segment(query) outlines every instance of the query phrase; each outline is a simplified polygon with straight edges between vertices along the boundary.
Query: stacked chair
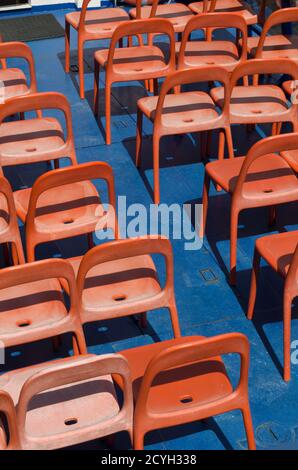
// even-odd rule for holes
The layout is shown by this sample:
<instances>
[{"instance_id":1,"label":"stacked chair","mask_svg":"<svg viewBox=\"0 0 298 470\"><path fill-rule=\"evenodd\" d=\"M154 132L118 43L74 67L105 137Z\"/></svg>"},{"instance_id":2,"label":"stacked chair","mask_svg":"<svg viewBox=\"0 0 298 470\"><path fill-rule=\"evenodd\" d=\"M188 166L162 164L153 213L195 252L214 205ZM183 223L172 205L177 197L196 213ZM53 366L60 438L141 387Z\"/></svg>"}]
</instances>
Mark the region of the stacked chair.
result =
<instances>
[{"instance_id":1,"label":"stacked chair","mask_svg":"<svg viewBox=\"0 0 298 470\"><path fill-rule=\"evenodd\" d=\"M134 449L143 449L146 434L154 430L185 424L239 409L242 415L249 449L256 449L248 395L250 346L247 337L237 332L209 337L181 335L174 285L174 260L171 242L163 236L152 235L122 240L117 220L115 182L112 166L100 161L77 164L70 105L65 96L55 92L38 93L32 51L25 44L0 42L0 79L4 84L4 99L0 106L0 167L54 161L54 167L37 178L31 187L13 191L8 180L0 175L0 238L7 266L0 271L0 341L7 347L51 339L55 348L64 334L71 334L74 356L9 371L0 376L0 449L57 449L108 436L121 431L127 432ZM231 195L230 250L230 283L236 284L238 214L245 209L269 207L271 223L275 218L277 205L298 201L298 143L297 102L286 99L298 77L298 50L292 47L286 53L284 37L278 39L287 57L282 57L279 49L267 55L266 48L277 43L267 33L273 25L298 20L297 7L273 13L266 22L260 38L248 37L248 27L258 22L258 17L243 0L208 0L189 4L161 4L154 0L143 6L140 0L126 2L134 8L128 13L122 8L87 10L90 0L84 0L81 11L67 14L65 20L65 71L70 72L70 28L77 30L80 97L84 99L84 43L95 40L110 40L110 46L94 53L94 114L99 112L99 73L105 71L106 144L111 144L111 92L113 83L140 80L154 93L137 101L136 165L141 163L142 126L144 116L153 122L154 203L160 203L159 146L162 136L197 132L206 133L219 132L217 158L206 163L203 193L203 220L201 231L205 233L210 184ZM84 331L84 325L139 314L142 328L146 326L146 311L169 310L173 339L101 356L88 354ZM264 236L256 241L247 318L252 319L256 299L257 279L261 257L284 278L284 380L290 380L291 306L298 293L298 231ZM246 156L235 156L231 126L242 124L249 126L268 124L272 125L271 135L252 146ZM83 255L38 260L37 247L43 253L43 244L85 236L88 248ZM224 355L237 354L240 358L240 381L234 387L224 364ZM21 70L7 67L10 57L23 57L29 64L30 82ZM236 29L235 41L217 40L217 29ZM97 245L95 241L98 231L113 230L114 240ZM290 77L291 82L265 83L260 78L275 74ZM168 58L154 40L161 34L168 37L169 53ZM163 257L166 275L162 285L154 256ZM64 124L55 117L45 117L46 110L63 112ZM101 198L102 184L107 188L109 206L107 210ZM17 218L24 224L25 256ZM205 90L189 91L185 87L203 84ZM194 31L201 31L202 40L190 40ZM59 169L59 160L69 159L70 165ZM292 126L292 133L282 134L285 124ZM34 111L36 116L26 119L26 113ZM21 120L8 120L14 115L19 115ZM158 79L164 80L159 92Z\"/></svg>"}]
</instances>

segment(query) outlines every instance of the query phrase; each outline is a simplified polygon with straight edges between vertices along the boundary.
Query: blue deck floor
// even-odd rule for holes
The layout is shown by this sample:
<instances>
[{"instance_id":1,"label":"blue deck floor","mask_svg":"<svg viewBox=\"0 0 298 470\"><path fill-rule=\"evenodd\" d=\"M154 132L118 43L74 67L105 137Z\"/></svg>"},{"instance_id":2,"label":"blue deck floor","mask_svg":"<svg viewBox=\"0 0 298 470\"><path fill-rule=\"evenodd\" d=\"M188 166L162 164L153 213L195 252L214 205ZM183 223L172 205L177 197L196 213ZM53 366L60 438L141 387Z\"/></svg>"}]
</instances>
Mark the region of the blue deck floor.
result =
<instances>
[{"instance_id":1,"label":"blue deck floor","mask_svg":"<svg viewBox=\"0 0 298 470\"><path fill-rule=\"evenodd\" d=\"M247 335L251 343L250 401L258 449L298 448L298 365L292 365L292 381L287 385L282 379L282 281L265 266L261 272L255 320L251 323L245 317L248 295L253 250L255 238L268 232L268 211L261 209L244 213L240 220L238 256L238 282L236 288L231 288L226 279L226 270L229 260L229 197L212 189L207 232L202 249L195 251L185 251L183 241L173 240L175 263L175 288L181 326L184 335L196 334L209 336L227 332L238 331ZM96 44L89 43L86 55L85 89L87 99L81 102L78 92L78 77L76 73L64 74L64 38L30 42L35 58L39 91L60 91L71 101L76 148L79 163L100 160L108 162L114 168L117 195L127 195L127 203L140 202L148 206L152 201L152 178L150 124L145 125L146 137L144 141L142 170L138 171L134 164L136 120L136 100L145 93L143 86L138 82L113 86L113 144L107 148L104 143L104 134L94 118L91 107L93 92L92 51ZM204 166L200 159L200 148L196 137L170 137L163 142L161 156L161 201L168 203L195 203L201 200ZM242 449L247 446L240 413L236 412L198 423L150 434L146 442L150 449ZM92 324L85 329L89 351L98 354L110 352L171 338L170 322L166 312L150 312L148 328L142 331L135 320L129 318ZM12 369L58 356L53 353L50 340L29 346L13 348L7 352L7 368ZM7 169L6 174L16 189L30 184L46 168L41 165ZM277 231L297 229L297 205L279 208ZM65 241L48 247L47 255L67 257L87 248L79 239L76 244ZM260 138L260 133L246 134L244 130L236 128L234 132L236 155L244 154L252 142ZM229 356L226 361L228 371L233 379L237 379L238 361ZM292 324L292 340L298 340L298 310L296 304ZM116 439L116 448L125 449L130 444L124 435ZM62 356L71 352L67 337L57 355ZM66 10L52 11L63 26ZM76 37L72 35L72 64L76 63ZM82 448L105 448L105 443L87 443ZM101 122L103 123L103 97L100 101ZM108 45L102 41L101 47ZM215 155L216 141L213 146Z\"/></svg>"}]
</instances>

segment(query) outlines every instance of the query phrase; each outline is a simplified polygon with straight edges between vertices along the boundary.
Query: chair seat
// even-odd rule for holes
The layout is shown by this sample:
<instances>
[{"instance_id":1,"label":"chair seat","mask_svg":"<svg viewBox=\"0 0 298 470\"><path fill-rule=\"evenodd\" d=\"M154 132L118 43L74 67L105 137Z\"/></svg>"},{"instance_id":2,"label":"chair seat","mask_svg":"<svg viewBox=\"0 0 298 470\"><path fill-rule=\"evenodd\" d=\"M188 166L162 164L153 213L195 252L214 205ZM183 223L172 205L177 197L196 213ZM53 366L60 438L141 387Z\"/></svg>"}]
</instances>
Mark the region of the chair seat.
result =
<instances>
[{"instance_id":1,"label":"chair seat","mask_svg":"<svg viewBox=\"0 0 298 470\"><path fill-rule=\"evenodd\" d=\"M0 69L0 81L1 83L0 98L6 100L6 99L14 97L28 93L28 89L27 80L25 75L22 70L15 68L9 68L5 69Z\"/></svg>"},{"instance_id":2,"label":"chair seat","mask_svg":"<svg viewBox=\"0 0 298 470\"><path fill-rule=\"evenodd\" d=\"M217 0L215 7L214 12L219 13L221 12L236 13L240 14L245 20L248 25L255 24L257 23L258 19L257 15L245 1L241 0ZM203 12L203 1L193 3L189 4L189 8L196 14ZM209 0L208 5L208 9L210 6L210 0Z\"/></svg>"},{"instance_id":3,"label":"chair seat","mask_svg":"<svg viewBox=\"0 0 298 470\"><path fill-rule=\"evenodd\" d=\"M230 41L217 41L189 41L186 46L184 56L184 67L187 68L210 65L215 65L224 67L229 71L233 71L239 60L239 54L236 45ZM176 41L175 47L177 57L179 52L181 43Z\"/></svg>"},{"instance_id":4,"label":"chair seat","mask_svg":"<svg viewBox=\"0 0 298 470\"><path fill-rule=\"evenodd\" d=\"M103 210L98 193L94 185L88 181L84 181L71 184L63 185L60 190L57 187L44 191L38 199L35 223L38 231L46 234L59 233L66 233L68 227L71 229L85 227L88 223L92 224L97 222ZM14 192L14 198L18 217L25 223L31 191L31 188L27 188Z\"/></svg>"},{"instance_id":5,"label":"chair seat","mask_svg":"<svg viewBox=\"0 0 298 470\"><path fill-rule=\"evenodd\" d=\"M178 404L185 405L185 401L189 400L189 406L208 403L224 397L231 393L232 387L223 362L221 358L219 356L195 363L179 368L175 368L164 371L157 376L150 391L148 406L151 412L167 413L176 409ZM185 337L156 343L119 352L128 360L130 368L133 386L134 400L136 401L143 376L148 365L152 358L168 347L200 339L204 339L204 337L192 336L194 337ZM121 378L115 377L116 380L121 387Z\"/></svg>"},{"instance_id":6,"label":"chair seat","mask_svg":"<svg viewBox=\"0 0 298 470\"><path fill-rule=\"evenodd\" d=\"M287 111L288 107L286 96L281 88L275 85L260 85L254 86L235 86L232 92L230 109L231 123L239 123L243 122L247 123L252 122L252 123L265 122L267 117L270 123L274 115L279 115ZM217 87L212 89L210 93L215 103L222 107L224 96L224 87Z\"/></svg>"},{"instance_id":7,"label":"chair seat","mask_svg":"<svg viewBox=\"0 0 298 470\"><path fill-rule=\"evenodd\" d=\"M0 160L2 165L14 165L28 163L32 163L37 161L48 160L49 158L48 154L43 157L40 153L59 149L65 144L63 131L58 119L49 118L40 118L7 122L2 123L0 127Z\"/></svg>"},{"instance_id":8,"label":"chair seat","mask_svg":"<svg viewBox=\"0 0 298 470\"><path fill-rule=\"evenodd\" d=\"M180 3L173 3L171 4L158 5L156 11L155 18L165 18L169 20L172 24L174 28L175 32L183 32L188 21L193 15L192 11L186 6ZM151 10L151 6L142 6L141 9L141 16L143 20L150 17ZM136 9L131 9L129 12L130 16L134 19L137 17L137 13Z\"/></svg>"},{"instance_id":9,"label":"chair seat","mask_svg":"<svg viewBox=\"0 0 298 470\"><path fill-rule=\"evenodd\" d=\"M254 199L261 198L265 206L271 199L288 193L293 194L293 200L296 193L298 198L298 180L293 171L286 162L280 156L273 154L269 154L259 158L250 166L246 180L243 186L243 192L246 196ZM226 192L233 193L243 163L246 157L237 157L233 159L218 160L211 162L206 165L206 170L214 182L218 183Z\"/></svg>"},{"instance_id":10,"label":"chair seat","mask_svg":"<svg viewBox=\"0 0 298 470\"><path fill-rule=\"evenodd\" d=\"M123 308L132 309L130 314L139 313L138 307L133 305L138 302L147 300L161 292L157 271L151 256L146 255L121 259L100 264L91 269L88 273L82 298L84 310L88 310L91 322L93 310L97 319L112 318L123 316ZM68 259L77 275L81 257L77 257ZM82 317L84 321L88 320L88 314Z\"/></svg>"},{"instance_id":11,"label":"chair seat","mask_svg":"<svg viewBox=\"0 0 298 470\"><path fill-rule=\"evenodd\" d=\"M61 286L58 280L54 280L40 281L19 285L17 289L14 287L0 290L0 340L4 341L11 336L16 340L14 344L16 343L18 336L42 326L49 325L62 319L68 314L64 304Z\"/></svg>"},{"instance_id":12,"label":"chair seat","mask_svg":"<svg viewBox=\"0 0 298 470\"><path fill-rule=\"evenodd\" d=\"M162 125L166 127L173 128L178 133L191 132L191 128L197 128L200 124L209 122L219 117L219 115L211 98L206 92L189 92L173 94L168 94L165 98L162 119ZM158 97L154 96L149 97L145 97L138 100L138 106L147 117L153 121L155 117L155 113Z\"/></svg>"},{"instance_id":13,"label":"chair seat","mask_svg":"<svg viewBox=\"0 0 298 470\"><path fill-rule=\"evenodd\" d=\"M163 53L160 48L153 46L135 46L137 47L119 48L115 49L113 61L113 68L116 73L122 74L124 79L130 80L133 79L138 80L139 77L150 74L154 76L164 76L164 71L167 67ZM106 66L109 50L107 49L95 51L95 58L102 67Z\"/></svg>"},{"instance_id":14,"label":"chair seat","mask_svg":"<svg viewBox=\"0 0 298 470\"><path fill-rule=\"evenodd\" d=\"M298 52L297 43L295 48L294 41L287 37L283 35L273 35L271 36L266 36L263 48L261 57L265 59L273 58L278 59L292 59L298 61ZM256 36L252 36L247 38L247 43L248 53L253 56L255 56L260 37Z\"/></svg>"},{"instance_id":15,"label":"chair seat","mask_svg":"<svg viewBox=\"0 0 298 470\"><path fill-rule=\"evenodd\" d=\"M259 252L266 261L274 270L278 272L284 277L285 277L288 271L295 251L298 243L298 231L290 231L292 232L287 232L269 235L256 239L256 246Z\"/></svg>"},{"instance_id":16,"label":"chair seat","mask_svg":"<svg viewBox=\"0 0 298 470\"><path fill-rule=\"evenodd\" d=\"M32 437L44 438L64 433L60 446L59 441L55 441L55 448L82 442L82 434L72 435L71 440L67 444L67 431L83 430L84 427L99 424L119 414L119 407L112 378L109 374L57 388L47 390L35 396L30 403L30 407L26 416L26 434ZM22 387L26 380L42 370L51 368L62 364L82 362L88 356L78 356L36 365L16 370L3 374L0 378L0 388L10 394L17 406ZM51 448L51 444L46 443L45 448ZM89 436L85 436L87 441Z\"/></svg>"},{"instance_id":17,"label":"chair seat","mask_svg":"<svg viewBox=\"0 0 298 470\"><path fill-rule=\"evenodd\" d=\"M103 8L101 9L93 10L89 10L86 12L85 23L85 31L89 34L99 39L110 38L118 25L124 21L129 20L129 15L124 9L120 8ZM66 21L72 25L75 29L79 29L79 24L80 16L81 12L74 12L66 14Z\"/></svg>"}]
</instances>

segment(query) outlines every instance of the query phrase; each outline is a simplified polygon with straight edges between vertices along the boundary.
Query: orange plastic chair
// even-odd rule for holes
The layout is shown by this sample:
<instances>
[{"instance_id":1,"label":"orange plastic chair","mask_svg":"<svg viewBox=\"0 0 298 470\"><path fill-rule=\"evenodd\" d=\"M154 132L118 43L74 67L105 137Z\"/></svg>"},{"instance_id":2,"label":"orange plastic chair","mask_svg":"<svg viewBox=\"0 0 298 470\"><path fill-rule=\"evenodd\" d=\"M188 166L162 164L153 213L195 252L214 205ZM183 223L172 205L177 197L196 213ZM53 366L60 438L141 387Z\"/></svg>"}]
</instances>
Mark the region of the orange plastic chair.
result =
<instances>
[{"instance_id":1,"label":"orange plastic chair","mask_svg":"<svg viewBox=\"0 0 298 470\"><path fill-rule=\"evenodd\" d=\"M168 135L182 134L220 129L218 159L224 158L225 137L227 142L229 157L234 157L229 117L229 73L223 68L215 66L209 66L177 71L166 78L162 86L159 97L146 97L138 100L137 134L136 145L136 166L140 165L142 134L142 123L144 115L153 122L153 159L154 181L154 201L156 205L160 202L159 159L159 142L162 137ZM215 105L209 93L201 91L183 92L168 94L171 89L179 87L185 84L213 81L220 81L225 86L224 103L221 115L217 110Z\"/></svg>"},{"instance_id":2,"label":"orange plastic chair","mask_svg":"<svg viewBox=\"0 0 298 470\"><path fill-rule=\"evenodd\" d=\"M261 35L260 37L254 36L249 37L247 41L248 53L256 58L263 58L265 59L272 58L284 60L285 59L291 59L297 62L298 60L298 52L297 37L295 45L295 37L291 38L281 34L268 34L272 28L285 23L298 22L298 7L294 7L290 8L283 8L273 12L266 21L262 29Z\"/></svg>"},{"instance_id":3,"label":"orange plastic chair","mask_svg":"<svg viewBox=\"0 0 298 470\"><path fill-rule=\"evenodd\" d=\"M251 321L254 313L257 289L257 279L259 271L261 257L277 272L285 279L283 303L284 339L284 380L289 381L291 377L291 362L290 358L291 354L291 314L293 301L298 295L298 230L292 232L288 232L270 235L257 239L255 249L250 291L248 310L248 317Z\"/></svg>"},{"instance_id":4,"label":"orange plastic chair","mask_svg":"<svg viewBox=\"0 0 298 470\"><path fill-rule=\"evenodd\" d=\"M0 450L19 450L20 448L19 435L17 425L16 412L13 401L9 394L1 389L0 391ZM8 426L9 432L9 436L7 436L7 432L1 419L1 413L5 418Z\"/></svg>"},{"instance_id":5,"label":"orange plastic chair","mask_svg":"<svg viewBox=\"0 0 298 470\"><path fill-rule=\"evenodd\" d=\"M130 9L129 14L132 19L164 18L171 22L175 32L179 33L183 32L186 25L189 19L193 14L191 10L187 6L182 3L173 3L159 4L159 0L153 0L148 2L146 6L142 0L124 0L128 3L132 5L136 5L136 8Z\"/></svg>"},{"instance_id":6,"label":"orange plastic chair","mask_svg":"<svg viewBox=\"0 0 298 470\"><path fill-rule=\"evenodd\" d=\"M183 34L181 43L176 43L176 49L178 69L182 69L201 66L214 65L224 67L227 71L232 72L237 65L247 59L246 40L247 42L247 26L245 21L239 14L221 13L211 13L207 15L203 14L197 15L189 20ZM189 41L192 32L199 29L205 30L210 28L214 29L221 28L235 28L241 34L243 47L240 55L238 45L229 40L212 40L212 35L209 39L201 40L195 40Z\"/></svg>"},{"instance_id":7,"label":"orange plastic chair","mask_svg":"<svg viewBox=\"0 0 298 470\"><path fill-rule=\"evenodd\" d=\"M180 336L180 330L174 290L174 278L173 255L170 241L164 237L156 236L147 236L139 238L113 241L93 248L82 258L69 259L77 273L77 285L80 302L81 320L83 324L95 321L121 317L164 308L169 310L175 338ZM166 281L164 287L161 286L156 268L152 258L150 254L158 254L164 256L166 267ZM141 318L145 320L146 312Z\"/></svg>"},{"instance_id":8,"label":"orange plastic chair","mask_svg":"<svg viewBox=\"0 0 298 470\"><path fill-rule=\"evenodd\" d=\"M295 173L286 160L276 153L297 148L298 133L270 137L262 140L252 146L246 157L238 157L234 159L210 162L205 167L205 176L203 196L203 218L202 235L204 234L207 216L209 186L211 180L232 196L230 216L230 284L236 284L236 268L238 225L238 219L241 211L258 207L268 207L273 208L277 205L298 200L298 181Z\"/></svg>"},{"instance_id":9,"label":"orange plastic chair","mask_svg":"<svg viewBox=\"0 0 298 470\"><path fill-rule=\"evenodd\" d=\"M98 115L99 87L99 81L100 67L104 68L106 72L105 79L105 105L106 127L106 143L111 144L111 87L114 82L124 82L137 80L158 79L166 76L171 72L175 70L175 43L174 30L170 22L164 19L149 19L144 20L138 20L131 22L126 22L118 27L115 31L112 37L109 49L100 50L95 53L94 90L94 112L96 116ZM128 35L154 34L155 33L164 34L169 38L170 55L168 64L163 51L159 47L152 45L145 45L123 48L116 48L118 42Z\"/></svg>"},{"instance_id":10,"label":"orange plastic chair","mask_svg":"<svg viewBox=\"0 0 298 470\"><path fill-rule=\"evenodd\" d=\"M21 449L26 450L48 450L57 449L104 437L122 431L128 431L132 442L133 436L133 408L132 389L129 368L126 359L117 354L107 354L99 357L88 355L59 360L6 373L0 377L0 386L13 397L17 411L16 417ZM124 402L120 410L111 374L121 375L124 385ZM11 408L11 400L7 399Z\"/></svg>"},{"instance_id":11,"label":"orange plastic chair","mask_svg":"<svg viewBox=\"0 0 298 470\"><path fill-rule=\"evenodd\" d=\"M238 65L232 73L230 87L230 120L231 124L252 124L273 123L272 132L273 135L279 133L281 123L285 122L295 124L297 120L297 114L298 110L297 103L292 103L288 105L287 99L283 91L278 85L268 84L257 84L257 77L262 74L286 74L291 76L294 80L298 80L298 68L297 64L290 60L270 59L252 59ZM222 107L224 91L223 87L216 87L211 90L211 95L214 101L218 106ZM242 85L238 85L239 80L249 76L254 76L253 83L248 86Z\"/></svg>"},{"instance_id":12,"label":"orange plastic chair","mask_svg":"<svg viewBox=\"0 0 298 470\"><path fill-rule=\"evenodd\" d=\"M257 24L258 20L258 16L245 1L241 0L200 0L202 1L191 3L190 2L189 7L195 14L204 13L213 13L211 12L220 13L236 13L241 16L245 19L247 25Z\"/></svg>"},{"instance_id":13,"label":"orange plastic chair","mask_svg":"<svg viewBox=\"0 0 298 470\"><path fill-rule=\"evenodd\" d=\"M21 42L10 42L4 43L0 42L0 55L2 68L0 68L0 81L1 85L0 92L0 104L12 97L34 93L37 91L37 86L33 54L29 46ZM27 63L29 68L30 82L28 85L27 79L24 73L21 69L7 67L6 58L23 58Z\"/></svg>"},{"instance_id":14,"label":"orange plastic chair","mask_svg":"<svg viewBox=\"0 0 298 470\"><path fill-rule=\"evenodd\" d=\"M60 158L70 158L72 164L77 164L72 124L71 109L70 105L66 97L60 93L52 92L36 93L25 96L9 99L4 106L0 106L0 164L2 167L14 165L34 163L36 162L54 160L56 166ZM60 121L52 117L38 117L24 120L8 122L3 122L6 118L17 113L24 113L30 111L43 110L45 109L52 109L61 111L64 115L67 133L65 137Z\"/></svg>"},{"instance_id":15,"label":"orange plastic chair","mask_svg":"<svg viewBox=\"0 0 298 470\"><path fill-rule=\"evenodd\" d=\"M77 32L78 36L78 66L79 72L80 94L81 99L85 99L84 82L84 44L88 41L110 39L118 25L124 21L129 20L129 14L122 8L99 8L101 9L86 11L91 0L84 0L83 2L81 11L69 13L65 15L65 70L68 74L70 70L70 29L71 25Z\"/></svg>"},{"instance_id":16,"label":"orange plastic chair","mask_svg":"<svg viewBox=\"0 0 298 470\"><path fill-rule=\"evenodd\" d=\"M181 338L152 344L123 351L120 352L128 361L131 370L135 405L134 422L134 450L140 450L144 448L144 438L147 433L153 430L170 427L201 420L206 418L238 409L242 411L249 449L255 449L253 426L250 411L248 395L249 343L244 335L237 333L231 333L210 338L195 336ZM238 353L241 357L240 376L239 382L234 391L220 355Z\"/></svg>"},{"instance_id":17,"label":"orange plastic chair","mask_svg":"<svg viewBox=\"0 0 298 470\"><path fill-rule=\"evenodd\" d=\"M48 242L86 234L88 236L89 246L93 246L92 233L107 228L113 229L117 239L118 231L115 208L116 204L115 199L114 181L112 168L104 162L91 162L84 164L50 171L40 176L35 182L32 188L16 191L14 195L17 213L22 222L26 224L26 240L27 258L29 262L35 261L35 250L37 245ZM103 207L98 191L92 180L99 179L106 182L109 195L109 207L107 211Z\"/></svg>"},{"instance_id":18,"label":"orange plastic chair","mask_svg":"<svg viewBox=\"0 0 298 470\"><path fill-rule=\"evenodd\" d=\"M15 265L21 264L25 262L24 254L17 218L12 189L7 179L0 175L0 244L4 244L5 248L11 245L11 251L13 263ZM8 252L6 252L7 257L8 259Z\"/></svg>"},{"instance_id":19,"label":"orange plastic chair","mask_svg":"<svg viewBox=\"0 0 298 470\"><path fill-rule=\"evenodd\" d=\"M72 267L67 261L59 259L51 259L7 268L0 270L0 341L7 347L33 342L71 332L73 335L74 353L86 353L85 341L79 315L78 300L74 273ZM59 279L64 279L67 284L71 307L67 309L64 300Z\"/></svg>"}]
</instances>

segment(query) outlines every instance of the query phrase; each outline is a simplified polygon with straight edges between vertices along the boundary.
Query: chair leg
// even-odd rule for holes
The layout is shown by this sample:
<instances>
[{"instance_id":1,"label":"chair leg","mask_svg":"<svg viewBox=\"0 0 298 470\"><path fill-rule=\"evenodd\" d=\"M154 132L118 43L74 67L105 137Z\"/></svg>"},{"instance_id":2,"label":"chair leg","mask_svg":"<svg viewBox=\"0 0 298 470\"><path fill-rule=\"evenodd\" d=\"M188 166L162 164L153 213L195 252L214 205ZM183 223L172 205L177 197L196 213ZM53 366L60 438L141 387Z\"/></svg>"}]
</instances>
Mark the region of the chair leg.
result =
<instances>
[{"instance_id":1,"label":"chair leg","mask_svg":"<svg viewBox=\"0 0 298 470\"><path fill-rule=\"evenodd\" d=\"M284 293L283 308L284 332L284 380L288 382L291 377L291 324L292 308L292 304L293 298L287 294L286 290Z\"/></svg>"},{"instance_id":2,"label":"chair leg","mask_svg":"<svg viewBox=\"0 0 298 470\"><path fill-rule=\"evenodd\" d=\"M159 170L159 154L160 136L158 135L153 131L153 160L154 182L154 203L159 205L160 201L160 191Z\"/></svg>"},{"instance_id":3,"label":"chair leg","mask_svg":"<svg viewBox=\"0 0 298 470\"><path fill-rule=\"evenodd\" d=\"M93 248L95 246L93 238L93 233L89 233L87 234L87 238L88 246L89 250Z\"/></svg>"},{"instance_id":4,"label":"chair leg","mask_svg":"<svg viewBox=\"0 0 298 470\"><path fill-rule=\"evenodd\" d=\"M159 91L158 84L158 79L154 79L153 82L153 91L155 96L158 96Z\"/></svg>"},{"instance_id":5,"label":"chair leg","mask_svg":"<svg viewBox=\"0 0 298 470\"><path fill-rule=\"evenodd\" d=\"M141 163L141 158L142 138L143 118L143 113L140 108L137 108L137 125L136 144L136 158L135 162L137 167L139 168Z\"/></svg>"},{"instance_id":6,"label":"chair leg","mask_svg":"<svg viewBox=\"0 0 298 470\"><path fill-rule=\"evenodd\" d=\"M105 107L106 127L106 144L109 145L111 144L111 85L106 82L105 91Z\"/></svg>"},{"instance_id":7,"label":"chair leg","mask_svg":"<svg viewBox=\"0 0 298 470\"><path fill-rule=\"evenodd\" d=\"M94 91L93 106L94 114L97 118L98 115L99 97L99 86L100 70L100 66L96 59L95 61L94 59Z\"/></svg>"},{"instance_id":8,"label":"chair leg","mask_svg":"<svg viewBox=\"0 0 298 470\"><path fill-rule=\"evenodd\" d=\"M208 209L209 198L210 178L207 172L205 175L203 189L202 203L203 209L202 207L203 213L200 228L200 236L203 240L205 234L207 217Z\"/></svg>"},{"instance_id":9,"label":"chair leg","mask_svg":"<svg viewBox=\"0 0 298 470\"><path fill-rule=\"evenodd\" d=\"M236 283L236 275L237 253L237 246L238 224L238 220L239 214L238 210L232 208L231 210L230 233L230 272L229 281L231 285L235 285Z\"/></svg>"},{"instance_id":10,"label":"chair leg","mask_svg":"<svg viewBox=\"0 0 298 470\"><path fill-rule=\"evenodd\" d=\"M82 330L76 330L73 334L73 349L74 355L87 354L87 349L84 334Z\"/></svg>"},{"instance_id":11,"label":"chair leg","mask_svg":"<svg viewBox=\"0 0 298 470\"><path fill-rule=\"evenodd\" d=\"M139 321L140 325L142 329L146 329L147 325L147 312L144 312L140 314Z\"/></svg>"},{"instance_id":12,"label":"chair leg","mask_svg":"<svg viewBox=\"0 0 298 470\"><path fill-rule=\"evenodd\" d=\"M225 127L225 133L227 145L228 153L229 158L234 158L234 149L232 133L231 127L227 127L226 129Z\"/></svg>"},{"instance_id":13,"label":"chair leg","mask_svg":"<svg viewBox=\"0 0 298 470\"><path fill-rule=\"evenodd\" d=\"M248 444L248 449L251 450L256 450L256 447L254 435L254 431L253 424L249 405L247 402L247 405L241 410L243 418L246 435Z\"/></svg>"},{"instance_id":14,"label":"chair leg","mask_svg":"<svg viewBox=\"0 0 298 470\"><path fill-rule=\"evenodd\" d=\"M270 206L269 211L269 218L268 223L269 227L273 227L276 223L276 219L277 215L276 206Z\"/></svg>"},{"instance_id":15,"label":"chair leg","mask_svg":"<svg viewBox=\"0 0 298 470\"><path fill-rule=\"evenodd\" d=\"M251 321L253 316L255 306L257 290L257 281L260 268L260 261L261 257L259 253L255 247L253 265L251 276L250 292L249 297L248 305L247 318Z\"/></svg>"},{"instance_id":16,"label":"chair leg","mask_svg":"<svg viewBox=\"0 0 298 470\"><path fill-rule=\"evenodd\" d=\"M61 336L54 336L56 337L52 337L52 343L54 352L58 352L62 342L61 340Z\"/></svg>"},{"instance_id":17,"label":"chair leg","mask_svg":"<svg viewBox=\"0 0 298 470\"><path fill-rule=\"evenodd\" d=\"M144 450L144 434L139 432L135 429L134 432L134 441L133 439L134 446L134 450Z\"/></svg>"},{"instance_id":18,"label":"chair leg","mask_svg":"<svg viewBox=\"0 0 298 470\"><path fill-rule=\"evenodd\" d=\"M218 153L218 160L222 160L224 159L225 141L225 134L223 130L220 130L219 132L219 136ZM216 184L216 189L217 191L221 191L222 189L220 185Z\"/></svg>"},{"instance_id":19,"label":"chair leg","mask_svg":"<svg viewBox=\"0 0 298 470\"><path fill-rule=\"evenodd\" d=\"M169 306L169 310L171 319L172 327L175 339L176 338L180 338L181 336L181 331L179 321L178 313L177 309L176 304L173 304Z\"/></svg>"},{"instance_id":20,"label":"chair leg","mask_svg":"<svg viewBox=\"0 0 298 470\"><path fill-rule=\"evenodd\" d=\"M55 159L54 162L54 169L59 169L59 159Z\"/></svg>"},{"instance_id":21,"label":"chair leg","mask_svg":"<svg viewBox=\"0 0 298 470\"><path fill-rule=\"evenodd\" d=\"M67 21L65 21L65 72L68 73L69 73L70 69L70 23Z\"/></svg>"},{"instance_id":22,"label":"chair leg","mask_svg":"<svg viewBox=\"0 0 298 470\"><path fill-rule=\"evenodd\" d=\"M80 98L83 99L85 98L84 83L84 42L81 42L79 39L78 46L78 58L79 78L79 82L80 94Z\"/></svg>"}]
</instances>

